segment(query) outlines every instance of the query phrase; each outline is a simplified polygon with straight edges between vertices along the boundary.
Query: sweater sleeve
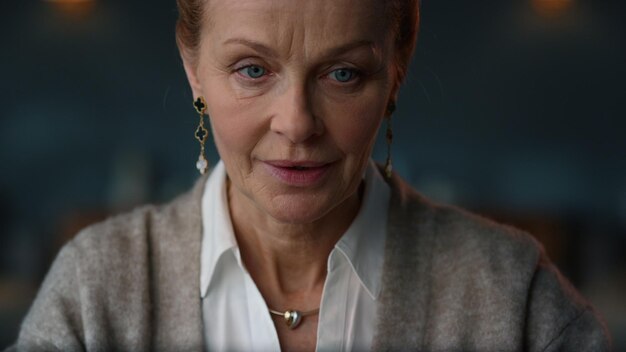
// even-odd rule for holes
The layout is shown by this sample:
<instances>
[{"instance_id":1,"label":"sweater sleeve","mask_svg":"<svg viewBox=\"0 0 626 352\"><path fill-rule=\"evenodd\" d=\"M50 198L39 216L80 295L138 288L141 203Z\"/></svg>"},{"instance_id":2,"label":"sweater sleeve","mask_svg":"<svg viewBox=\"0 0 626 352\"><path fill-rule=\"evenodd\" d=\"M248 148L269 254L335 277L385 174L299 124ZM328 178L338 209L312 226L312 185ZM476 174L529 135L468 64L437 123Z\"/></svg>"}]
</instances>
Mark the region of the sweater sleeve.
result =
<instances>
[{"instance_id":1,"label":"sweater sleeve","mask_svg":"<svg viewBox=\"0 0 626 352\"><path fill-rule=\"evenodd\" d=\"M529 295L527 322L527 340L526 344L529 351L611 351L611 342L604 322L585 299L581 297L568 281L562 277L556 268L546 259L544 255L540 262L532 283Z\"/></svg>"},{"instance_id":2,"label":"sweater sleeve","mask_svg":"<svg viewBox=\"0 0 626 352\"><path fill-rule=\"evenodd\" d=\"M75 249L71 241L60 251L44 281L38 294L21 327L17 343L13 348L18 351L83 351L83 332L81 320L81 308L77 275L78 266L76 262Z\"/></svg>"}]
</instances>

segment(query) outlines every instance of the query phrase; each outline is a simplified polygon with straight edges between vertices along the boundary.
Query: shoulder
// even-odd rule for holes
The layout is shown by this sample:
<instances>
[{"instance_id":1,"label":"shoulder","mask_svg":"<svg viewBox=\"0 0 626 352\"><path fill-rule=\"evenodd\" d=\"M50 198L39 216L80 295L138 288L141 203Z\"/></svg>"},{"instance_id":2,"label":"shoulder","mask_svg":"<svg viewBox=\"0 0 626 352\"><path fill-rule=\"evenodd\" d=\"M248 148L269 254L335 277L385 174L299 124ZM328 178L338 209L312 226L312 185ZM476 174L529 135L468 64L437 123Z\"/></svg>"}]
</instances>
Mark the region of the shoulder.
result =
<instances>
[{"instance_id":1,"label":"shoulder","mask_svg":"<svg viewBox=\"0 0 626 352\"><path fill-rule=\"evenodd\" d=\"M405 330L407 340L419 335L433 346L450 348L457 346L472 350L514 349L521 345L529 346L531 350L542 350L548 346L566 346L576 334L583 336L580 340L602 346L606 341L601 321L586 302L549 261L542 247L530 234L510 226L503 225L453 206L436 204L423 197L395 175L390 182L392 193L390 205L384 283L385 291L382 299L390 310L400 310L408 304L415 307L403 321L413 321L414 331Z\"/></svg>"},{"instance_id":2,"label":"shoulder","mask_svg":"<svg viewBox=\"0 0 626 352\"><path fill-rule=\"evenodd\" d=\"M201 239L201 218L200 201L205 179L201 178L191 190L164 204L158 205L144 205L128 212L115 215L101 222L89 226L82 230L64 246L55 260L55 265L65 268L73 268L80 283L92 285L107 285L109 289L115 284L126 285L124 278L129 275L129 279L147 275L151 265L159 263L165 257L174 255L173 250L194 248Z\"/></svg>"},{"instance_id":3,"label":"shoulder","mask_svg":"<svg viewBox=\"0 0 626 352\"><path fill-rule=\"evenodd\" d=\"M133 316L126 320L133 321L142 316L142 302L146 301L147 262L148 244L145 224L155 207L143 207L127 214L119 215L85 229L63 247L54 261L21 327L18 342L18 350L57 350L62 351L81 350L90 336L99 347L109 347L107 337L118 327L128 325L119 322L119 317L124 317L126 312L134 312Z\"/></svg>"},{"instance_id":4,"label":"shoulder","mask_svg":"<svg viewBox=\"0 0 626 352\"><path fill-rule=\"evenodd\" d=\"M390 235L391 242L399 241L396 245L406 249L416 246L427 248L432 259L436 261L447 261L446 267L451 267L458 263L464 267L471 267L492 270L496 272L506 270L523 271L531 275L543 254L543 248L530 234L508 225L498 223L454 206L434 203L421 195L396 176L391 182L392 194L390 209L389 222L390 232L403 233L402 237Z\"/></svg>"},{"instance_id":5,"label":"shoulder","mask_svg":"<svg viewBox=\"0 0 626 352\"><path fill-rule=\"evenodd\" d=\"M528 296L527 309L527 345L530 350L553 351L567 350L590 351L606 351L611 350L611 340L604 320L591 304L583 297L579 293L567 279L562 276L555 266L551 264L547 257L543 256L540 261L533 277Z\"/></svg>"},{"instance_id":6,"label":"shoulder","mask_svg":"<svg viewBox=\"0 0 626 352\"><path fill-rule=\"evenodd\" d=\"M152 227L152 223L155 217L154 215L159 212L159 207L154 205L145 205L125 213L115 215L101 222L89 226L80 231L64 248L67 251L83 253L88 258L93 258L93 255L104 256L108 254L131 251L142 244L147 243L147 237Z\"/></svg>"},{"instance_id":7,"label":"shoulder","mask_svg":"<svg viewBox=\"0 0 626 352\"><path fill-rule=\"evenodd\" d=\"M158 206L144 206L127 213L115 216L85 229L62 248L46 277L21 327L18 347L27 350L81 350L86 343L98 350L146 350L150 340L151 327L157 324L165 325L168 331L172 331L169 342L176 342L177 331L175 326L186 326L175 320L178 316L176 312L185 311L187 320L193 322L199 319L193 311L197 290L196 283L199 273L199 245L201 238L201 222L199 205L205 178L199 180L193 190L164 205ZM173 321L174 327L166 325Z\"/></svg>"},{"instance_id":8,"label":"shoulder","mask_svg":"<svg viewBox=\"0 0 626 352\"><path fill-rule=\"evenodd\" d=\"M480 300L485 300L502 302L502 297L515 297L521 309L539 262L544 255L541 245L528 234L518 229L495 222L453 206L437 204L420 195L401 179L396 176L389 181L392 191L389 212L387 245L388 273L399 272L405 275L409 269L416 275L423 271L417 278L420 285L436 286L439 291L446 290L449 299L458 299L469 307L481 307Z\"/></svg>"},{"instance_id":9,"label":"shoulder","mask_svg":"<svg viewBox=\"0 0 626 352\"><path fill-rule=\"evenodd\" d=\"M66 245L69 251L80 253L87 260L106 257L118 257L122 260L132 260L138 258L137 254L144 253L156 246L160 247L167 246L169 242L184 240L198 240L199 232L190 230L199 226L201 222L200 200L204 184L205 178L201 178L191 190L179 196L167 203L159 205L145 205L128 212L116 215L86 228L79 232L75 238Z\"/></svg>"}]
</instances>

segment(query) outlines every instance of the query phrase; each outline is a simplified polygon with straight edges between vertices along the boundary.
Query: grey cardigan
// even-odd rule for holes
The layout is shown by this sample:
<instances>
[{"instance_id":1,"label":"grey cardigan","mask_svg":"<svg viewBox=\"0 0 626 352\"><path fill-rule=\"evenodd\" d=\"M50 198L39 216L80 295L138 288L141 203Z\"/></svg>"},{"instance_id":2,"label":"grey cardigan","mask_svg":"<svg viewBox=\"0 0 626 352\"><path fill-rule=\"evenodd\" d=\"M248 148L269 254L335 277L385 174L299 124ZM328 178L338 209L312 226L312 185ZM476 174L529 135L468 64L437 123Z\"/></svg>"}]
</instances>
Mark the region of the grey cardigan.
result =
<instances>
[{"instance_id":1,"label":"grey cardigan","mask_svg":"<svg viewBox=\"0 0 626 352\"><path fill-rule=\"evenodd\" d=\"M496 224L453 207L434 205L420 196L396 175L389 181L392 189L382 288L376 333L373 342L373 350L452 351L602 351L611 349L605 327L592 308L559 273L546 257L540 245L528 235L512 228ZM163 206L147 206L87 228L61 250L45 280L22 326L17 343L12 349L25 351L202 351L204 347L199 287L201 228L200 202L206 178L201 178L192 191Z\"/></svg>"}]
</instances>

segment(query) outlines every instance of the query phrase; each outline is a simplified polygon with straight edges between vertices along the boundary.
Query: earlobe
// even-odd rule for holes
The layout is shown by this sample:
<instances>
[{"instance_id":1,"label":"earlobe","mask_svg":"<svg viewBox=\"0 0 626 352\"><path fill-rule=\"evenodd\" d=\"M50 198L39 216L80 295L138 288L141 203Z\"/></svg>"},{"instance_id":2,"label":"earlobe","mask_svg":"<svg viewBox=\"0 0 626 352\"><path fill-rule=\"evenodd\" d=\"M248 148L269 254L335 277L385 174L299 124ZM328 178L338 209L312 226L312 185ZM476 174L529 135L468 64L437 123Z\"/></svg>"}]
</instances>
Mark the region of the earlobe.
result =
<instances>
[{"instance_id":1,"label":"earlobe","mask_svg":"<svg viewBox=\"0 0 626 352\"><path fill-rule=\"evenodd\" d=\"M389 96L388 102L392 102L395 104L398 98L398 94L401 84L402 79L399 75L397 66L393 65L392 68L392 72L390 76L393 83L392 82L391 90Z\"/></svg>"},{"instance_id":2,"label":"earlobe","mask_svg":"<svg viewBox=\"0 0 626 352\"><path fill-rule=\"evenodd\" d=\"M203 96L202 87L198 78L197 71L198 66L194 60L190 59L188 54L185 54L182 49L180 53L182 59L185 72L191 89L194 97Z\"/></svg>"},{"instance_id":3,"label":"earlobe","mask_svg":"<svg viewBox=\"0 0 626 352\"><path fill-rule=\"evenodd\" d=\"M395 108L395 103L397 102L398 98L398 93L400 85L401 84L396 83L395 82L394 87L390 93L388 101L389 104L393 104Z\"/></svg>"}]
</instances>

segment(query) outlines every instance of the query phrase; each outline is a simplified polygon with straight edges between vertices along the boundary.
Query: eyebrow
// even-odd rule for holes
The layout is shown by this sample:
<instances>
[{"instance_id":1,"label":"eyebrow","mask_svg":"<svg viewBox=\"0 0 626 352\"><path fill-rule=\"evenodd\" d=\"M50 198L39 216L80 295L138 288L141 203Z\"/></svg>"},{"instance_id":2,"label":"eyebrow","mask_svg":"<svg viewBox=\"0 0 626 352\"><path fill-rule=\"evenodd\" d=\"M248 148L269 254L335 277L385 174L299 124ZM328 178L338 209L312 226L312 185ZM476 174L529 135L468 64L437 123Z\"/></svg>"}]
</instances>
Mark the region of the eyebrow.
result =
<instances>
[{"instance_id":1,"label":"eyebrow","mask_svg":"<svg viewBox=\"0 0 626 352\"><path fill-rule=\"evenodd\" d=\"M322 56L325 59L331 58L361 47L370 47L374 53L376 50L376 46L374 42L370 40L356 40L327 50ZM243 38L230 38L223 42L224 45L231 44L237 44L247 46L265 56L276 57L278 56L277 52L272 48L260 42L255 41Z\"/></svg>"},{"instance_id":2,"label":"eyebrow","mask_svg":"<svg viewBox=\"0 0 626 352\"><path fill-rule=\"evenodd\" d=\"M259 42L254 41L242 38L232 38L223 42L224 45L231 44L237 44L247 46L260 53L266 56L274 57L278 56L275 50Z\"/></svg>"}]
</instances>

